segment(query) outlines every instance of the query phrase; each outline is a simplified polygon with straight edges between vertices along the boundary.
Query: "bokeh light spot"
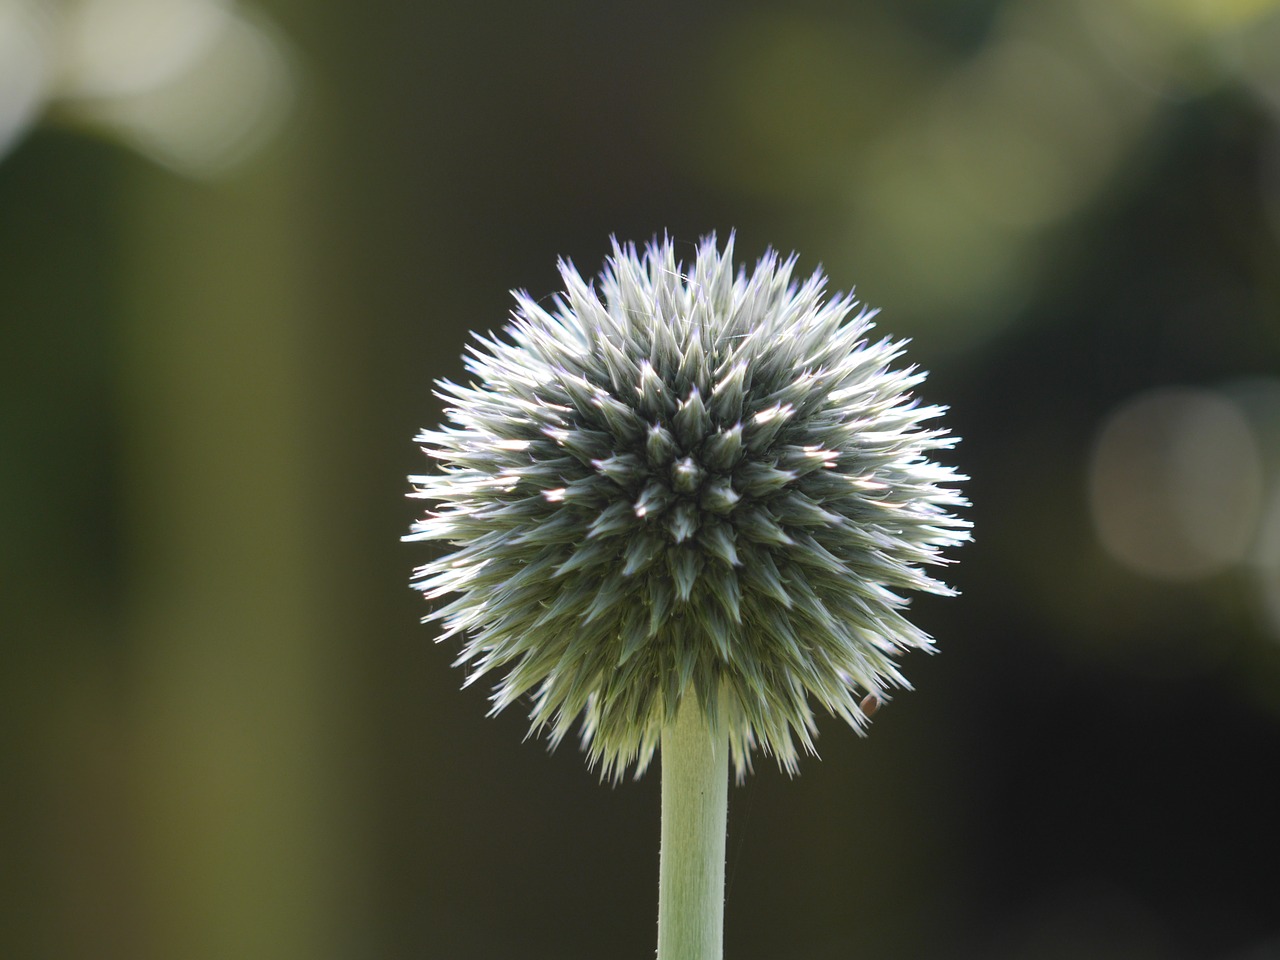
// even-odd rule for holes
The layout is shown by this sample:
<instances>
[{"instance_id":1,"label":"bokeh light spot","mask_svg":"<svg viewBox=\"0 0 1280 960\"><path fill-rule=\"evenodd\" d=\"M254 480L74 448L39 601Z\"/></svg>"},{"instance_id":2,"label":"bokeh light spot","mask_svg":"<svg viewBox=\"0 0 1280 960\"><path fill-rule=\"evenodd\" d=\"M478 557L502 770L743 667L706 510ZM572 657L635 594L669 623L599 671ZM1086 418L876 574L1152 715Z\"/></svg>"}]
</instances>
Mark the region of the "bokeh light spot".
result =
<instances>
[{"instance_id":1,"label":"bokeh light spot","mask_svg":"<svg viewBox=\"0 0 1280 960\"><path fill-rule=\"evenodd\" d=\"M32 5L19 0L0 0L0 157L4 154L9 145L32 123L44 99L48 68L41 19Z\"/></svg>"},{"instance_id":2,"label":"bokeh light spot","mask_svg":"<svg viewBox=\"0 0 1280 960\"><path fill-rule=\"evenodd\" d=\"M1159 389L1138 396L1114 411L1100 429L1090 468L1091 511L1100 540L1113 557L1134 570L1158 579L1191 580L1209 576L1245 559L1258 534L1264 478L1256 439L1242 411L1222 393L1199 389Z\"/></svg>"},{"instance_id":3,"label":"bokeh light spot","mask_svg":"<svg viewBox=\"0 0 1280 960\"><path fill-rule=\"evenodd\" d=\"M267 22L247 11L225 10L213 3L184 0L174 5L188 12L182 17L171 18L170 28L184 55L177 60L158 42L165 36L152 31L146 35L158 46L149 50L150 66L124 69L124 52L104 49L97 60L91 59L85 77L96 75L101 86L68 99L68 110L88 123L106 129L156 161L188 175L205 176L220 174L254 152L279 126L292 102L295 85L286 45ZM141 56L141 51L126 45L125 50Z\"/></svg>"},{"instance_id":4,"label":"bokeh light spot","mask_svg":"<svg viewBox=\"0 0 1280 960\"><path fill-rule=\"evenodd\" d=\"M231 14L226 0L83 0L69 5L64 38L65 57L60 85L64 96L100 97L136 94L172 82L204 55L217 38Z\"/></svg>"}]
</instances>

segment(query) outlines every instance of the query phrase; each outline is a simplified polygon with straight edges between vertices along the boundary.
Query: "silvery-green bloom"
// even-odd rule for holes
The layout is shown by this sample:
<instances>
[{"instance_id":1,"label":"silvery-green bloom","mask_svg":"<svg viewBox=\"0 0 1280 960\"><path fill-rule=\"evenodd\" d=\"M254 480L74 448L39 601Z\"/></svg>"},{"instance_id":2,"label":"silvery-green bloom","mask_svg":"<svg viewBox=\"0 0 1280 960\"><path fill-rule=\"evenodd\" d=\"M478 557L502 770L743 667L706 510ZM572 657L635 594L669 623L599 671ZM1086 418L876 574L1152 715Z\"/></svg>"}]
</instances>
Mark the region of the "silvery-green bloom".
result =
<instances>
[{"instance_id":1,"label":"silvery-green bloom","mask_svg":"<svg viewBox=\"0 0 1280 960\"><path fill-rule=\"evenodd\" d=\"M468 683L497 670L493 713L528 696L533 727L559 743L579 717L589 759L615 778L633 764L642 772L683 697L696 696L713 730L725 731L739 776L758 746L793 771L800 747L813 751L815 705L862 729L861 697L907 685L894 658L907 648L928 648L933 640L903 617L904 591L953 592L924 569L945 562L939 551L967 540L969 524L949 512L966 503L951 485L965 478L929 458L955 442L945 430L925 428L944 408L921 405L910 393L925 377L913 367L895 368L903 342L869 338L872 314L848 294L825 299L823 274L793 283L794 261L767 252L750 275L732 266L732 238L721 252L713 236L702 240L690 265L679 263L670 239L638 251L618 243L594 286L562 261L563 292L544 305L522 292L503 337L478 337L465 358L470 384L439 383L449 424L417 437L440 471L412 478L416 496L435 505L407 539L445 541L452 549L417 569L413 584L431 599L454 595L428 617L465 640L458 662L470 668Z\"/></svg>"}]
</instances>

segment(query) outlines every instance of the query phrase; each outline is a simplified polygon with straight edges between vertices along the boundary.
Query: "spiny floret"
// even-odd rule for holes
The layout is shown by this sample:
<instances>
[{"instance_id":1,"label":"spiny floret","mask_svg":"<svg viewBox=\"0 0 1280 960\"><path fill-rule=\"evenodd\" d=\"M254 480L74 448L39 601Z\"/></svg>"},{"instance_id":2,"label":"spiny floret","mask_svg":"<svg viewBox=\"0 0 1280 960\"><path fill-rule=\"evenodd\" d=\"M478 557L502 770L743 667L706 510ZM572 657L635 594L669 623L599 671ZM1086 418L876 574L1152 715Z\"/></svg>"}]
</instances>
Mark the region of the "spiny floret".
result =
<instances>
[{"instance_id":1,"label":"spiny floret","mask_svg":"<svg viewBox=\"0 0 1280 960\"><path fill-rule=\"evenodd\" d=\"M443 638L461 635L469 682L502 670L492 701L495 713L529 694L532 725L558 743L581 717L583 746L608 776L644 770L683 697L695 696L715 729L725 728L739 776L757 746L794 771L800 749L813 750L814 704L862 729L861 694L908 686L893 657L907 648L928 648L933 641L903 617L904 591L952 592L922 568L945 562L939 551L968 540L967 523L949 512L966 503L950 485L964 478L928 458L955 441L945 430L925 428L944 408L919 405L910 392L925 376L913 367L894 369L904 344L867 338L873 314L846 294L825 300L821 271L799 285L791 281L795 260L766 253L751 275L732 269L732 237L721 252L713 236L703 239L689 267L677 262L672 241L653 242L644 252L617 243L594 288L566 261L559 264L564 287L547 309L522 292L503 339L479 337L464 358L472 383L439 382L449 425L417 437L439 472L411 478L416 496L436 504L405 539L445 541L454 549L417 569L413 584L432 600L453 594L426 619L444 623Z\"/></svg>"}]
</instances>

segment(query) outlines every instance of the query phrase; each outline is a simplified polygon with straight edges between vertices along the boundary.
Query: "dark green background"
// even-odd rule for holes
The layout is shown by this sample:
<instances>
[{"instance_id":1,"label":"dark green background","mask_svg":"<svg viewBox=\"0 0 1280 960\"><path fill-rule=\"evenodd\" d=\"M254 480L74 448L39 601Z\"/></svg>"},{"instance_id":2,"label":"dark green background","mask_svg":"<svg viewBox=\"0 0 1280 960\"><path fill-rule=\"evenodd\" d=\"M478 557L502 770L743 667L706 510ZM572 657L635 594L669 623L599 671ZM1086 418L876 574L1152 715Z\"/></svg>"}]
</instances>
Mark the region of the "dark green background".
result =
<instances>
[{"instance_id":1,"label":"dark green background","mask_svg":"<svg viewBox=\"0 0 1280 960\"><path fill-rule=\"evenodd\" d=\"M906 664L917 691L894 699L864 741L832 721L795 781L765 762L731 795L726 954L731 958L1268 960L1280 954L1280 632L1259 598L1278 589L1272 572L1236 565L1187 583L1143 577L1105 553L1090 521L1087 475L1093 441L1110 410L1152 386L1219 386L1280 371L1280 104L1273 4L1119 3L1034 0L883 3L350 3L275 1L265 8L296 52L300 97L281 135L231 178L196 183L124 148L47 123L0 161L0 744L0 954L24 959L648 958L655 942L658 778L601 787L570 744L549 757L516 714L486 721L484 690L462 691L406 582L422 548L397 542L414 515L404 476L425 467L410 438L441 415L430 381L458 375L467 331L500 327L514 286L550 293L559 254L594 272L614 234L639 241L666 230L685 244L736 227L743 260L773 244L883 308L881 330L915 338L909 357L932 370L923 397L950 405L976 533L950 575L964 596L915 605L942 652Z\"/></svg>"}]
</instances>

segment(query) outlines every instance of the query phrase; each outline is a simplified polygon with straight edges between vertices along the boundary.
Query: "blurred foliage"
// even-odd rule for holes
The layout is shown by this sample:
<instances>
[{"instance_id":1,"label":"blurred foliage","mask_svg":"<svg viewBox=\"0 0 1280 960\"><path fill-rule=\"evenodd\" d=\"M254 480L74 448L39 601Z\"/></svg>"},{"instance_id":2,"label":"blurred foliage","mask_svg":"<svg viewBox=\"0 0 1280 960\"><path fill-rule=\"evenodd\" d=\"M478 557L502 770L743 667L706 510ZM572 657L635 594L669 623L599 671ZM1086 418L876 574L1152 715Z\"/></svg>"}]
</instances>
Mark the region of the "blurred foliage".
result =
<instances>
[{"instance_id":1,"label":"blurred foliage","mask_svg":"<svg viewBox=\"0 0 1280 960\"><path fill-rule=\"evenodd\" d=\"M293 82L286 47L272 25L252 8L241 7L233 0L0 0L0 153L25 134L35 122L51 118L120 140L160 163L190 175L215 175L249 156L273 131L293 94Z\"/></svg>"},{"instance_id":2,"label":"blurred foliage","mask_svg":"<svg viewBox=\"0 0 1280 960\"><path fill-rule=\"evenodd\" d=\"M500 327L511 287L552 290L558 254L594 271L612 233L638 241L667 229L681 242L736 227L745 257L774 244L859 290L932 372L925 399L951 404L978 537L954 572L964 599L917 610L942 652L907 665L920 693L898 697L863 741L833 723L796 781L765 767L731 797L727 950L732 957L1259 959L1280 956L1280 836L1268 771L1280 749L1280 5L1272 0L805 0L799 3L352 4L213 0L0 0L0 574L3 956L43 958L636 957L651 955L656 901L657 777L611 789L598 786L569 746L548 758L514 715L486 721L483 690L461 692L406 583L414 552L397 542L413 514L403 476L422 467L409 438L439 415L430 380L457 375L468 330Z\"/></svg>"}]
</instances>

